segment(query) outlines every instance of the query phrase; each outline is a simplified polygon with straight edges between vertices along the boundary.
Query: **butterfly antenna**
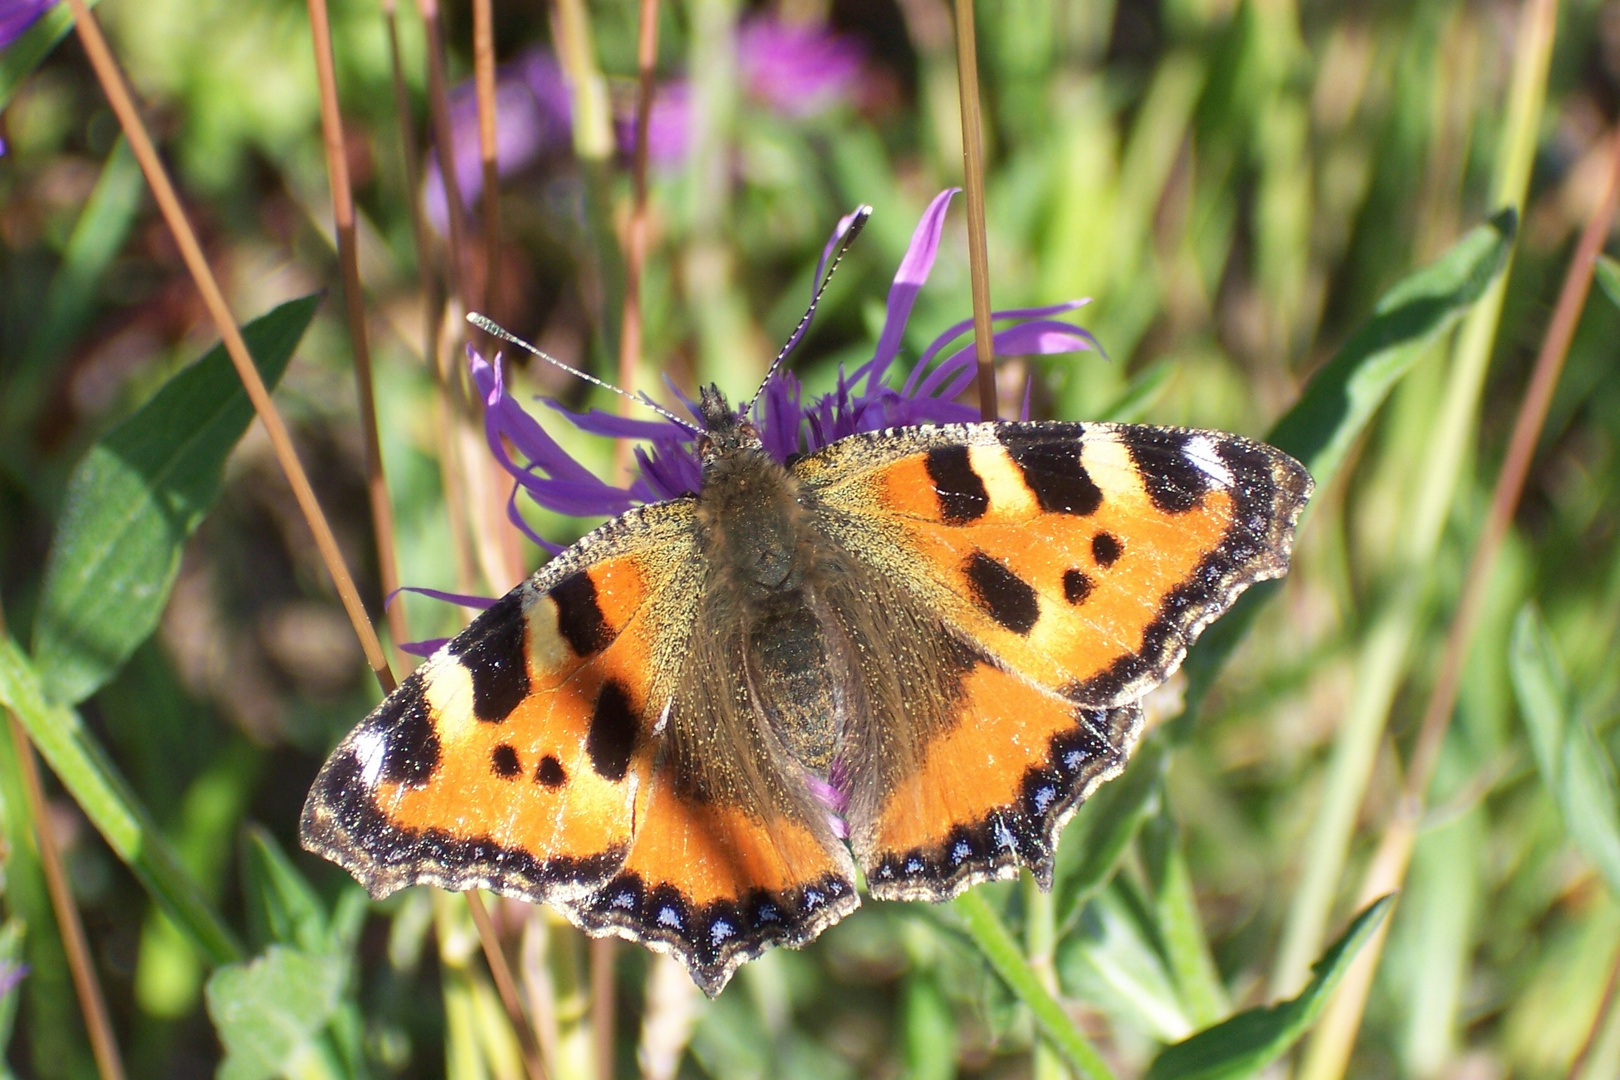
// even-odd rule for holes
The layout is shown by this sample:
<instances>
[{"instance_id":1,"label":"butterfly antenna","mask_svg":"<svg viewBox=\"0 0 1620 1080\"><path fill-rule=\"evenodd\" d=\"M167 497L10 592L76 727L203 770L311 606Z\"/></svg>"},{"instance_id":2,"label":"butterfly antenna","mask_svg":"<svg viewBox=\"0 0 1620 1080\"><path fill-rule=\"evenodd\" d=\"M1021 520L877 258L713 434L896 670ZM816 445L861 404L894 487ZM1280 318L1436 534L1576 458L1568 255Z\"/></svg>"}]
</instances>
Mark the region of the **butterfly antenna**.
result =
<instances>
[{"instance_id":1,"label":"butterfly antenna","mask_svg":"<svg viewBox=\"0 0 1620 1080\"><path fill-rule=\"evenodd\" d=\"M750 412L772 378L803 337L832 278L842 259L853 244L873 212L871 205L861 204L849 215L841 233L836 239L837 247L828 263L825 254L822 261L827 262L825 273L818 282L810 304L786 343L770 365L761 383L749 403L745 413Z\"/></svg>"},{"instance_id":2,"label":"butterfly antenna","mask_svg":"<svg viewBox=\"0 0 1620 1080\"><path fill-rule=\"evenodd\" d=\"M508 331L479 313L471 312L466 315L466 321L488 334L515 345L548 362L584 381L606 389L650 409L670 421L681 427L700 435L704 434L703 429L659 405L644 394L634 394L561 361Z\"/></svg>"}]
</instances>

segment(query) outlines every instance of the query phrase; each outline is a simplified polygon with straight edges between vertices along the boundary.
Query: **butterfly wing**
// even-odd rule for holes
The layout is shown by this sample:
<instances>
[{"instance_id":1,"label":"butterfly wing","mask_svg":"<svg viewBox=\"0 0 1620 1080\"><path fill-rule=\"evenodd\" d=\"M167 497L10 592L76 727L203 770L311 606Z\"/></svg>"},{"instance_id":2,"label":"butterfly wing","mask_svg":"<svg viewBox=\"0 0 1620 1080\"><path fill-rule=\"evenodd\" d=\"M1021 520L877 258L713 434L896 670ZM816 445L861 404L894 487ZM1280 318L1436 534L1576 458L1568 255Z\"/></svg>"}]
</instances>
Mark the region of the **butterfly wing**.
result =
<instances>
[{"instance_id":1,"label":"butterfly wing","mask_svg":"<svg viewBox=\"0 0 1620 1080\"><path fill-rule=\"evenodd\" d=\"M335 749L314 783L300 821L302 844L349 870L377 898L414 883L454 889L485 888L531 901L557 901L595 889L620 869L631 847L635 798L647 775L638 753L651 738L660 710L673 693L672 679L695 614L696 543L691 503L687 500L643 508L607 524L555 559L488 609L409 677Z\"/></svg>"},{"instance_id":2,"label":"butterfly wing","mask_svg":"<svg viewBox=\"0 0 1620 1080\"><path fill-rule=\"evenodd\" d=\"M938 613L937 624L916 631L955 643L959 662L942 667L935 703L868 710L863 723L888 730L851 733L857 770L850 836L875 896L943 899L986 877L1003 876L1021 863L1049 878L1056 828L1096 785L1121 770L1140 727L1139 699L1173 672L1200 631L1254 582L1285 573L1295 523L1312 487L1304 467L1271 447L1222 433L1108 424L1004 423L905 429L850 437L799 463L795 471L817 499L819 525L866 570L894 586L919 613ZM855 600L851 617L857 626L873 617ZM860 747L892 747L880 755Z\"/></svg>"},{"instance_id":3,"label":"butterfly wing","mask_svg":"<svg viewBox=\"0 0 1620 1080\"><path fill-rule=\"evenodd\" d=\"M613 932L675 955L708 995L718 994L738 966L773 945L802 946L858 905L850 851L835 837L827 810L812 798L802 773L763 716L745 671L745 615L724 589L711 582L699 604L701 633L692 636L677 689L657 743L646 747L638 765L649 778L635 800L634 837L622 870L601 889L564 907L571 920L594 933Z\"/></svg>"}]
</instances>

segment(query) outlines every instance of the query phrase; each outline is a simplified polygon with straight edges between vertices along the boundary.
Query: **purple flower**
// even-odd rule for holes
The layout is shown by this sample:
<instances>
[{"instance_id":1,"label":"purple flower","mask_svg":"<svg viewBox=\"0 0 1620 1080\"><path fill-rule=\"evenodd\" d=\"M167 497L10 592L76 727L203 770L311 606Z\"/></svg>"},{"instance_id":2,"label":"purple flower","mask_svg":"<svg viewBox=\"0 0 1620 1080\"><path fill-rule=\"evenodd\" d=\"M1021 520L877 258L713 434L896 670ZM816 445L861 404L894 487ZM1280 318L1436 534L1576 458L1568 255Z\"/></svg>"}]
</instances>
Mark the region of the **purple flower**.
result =
<instances>
[{"instance_id":1,"label":"purple flower","mask_svg":"<svg viewBox=\"0 0 1620 1080\"><path fill-rule=\"evenodd\" d=\"M559 65L551 53L536 48L498 70L496 80L496 157L499 176L506 177L518 173L550 154L566 149L571 141L570 94ZM466 207L474 207L482 193L483 177L476 92L470 79L451 89L448 102L456 178ZM429 219L442 234L448 227L448 206L441 167L435 154L429 162L424 180L424 203Z\"/></svg>"},{"instance_id":2,"label":"purple flower","mask_svg":"<svg viewBox=\"0 0 1620 1080\"><path fill-rule=\"evenodd\" d=\"M40 17L56 0L0 0L0 50L9 45Z\"/></svg>"},{"instance_id":3,"label":"purple flower","mask_svg":"<svg viewBox=\"0 0 1620 1080\"><path fill-rule=\"evenodd\" d=\"M797 378L781 370L766 383L751 416L768 452L780 460L815 451L850 434L912 424L966 422L978 420L978 411L956 400L974 383L975 365L971 337L953 349L949 348L971 330L971 319L957 323L928 346L899 390L884 380L899 352L902 336L914 303L934 264L952 189L939 194L924 213L890 289L886 321L872 358L850 374L840 372L834 391L806 403ZM693 494L702 486L696 433L667 419L631 419L595 410L577 415L547 401L581 431L646 443L637 447L638 477L626 488L602 482L566 452L505 389L500 370L469 350L473 379L486 401L486 438L495 458L516 480L508 515L532 540L553 553L561 549L533 534L518 514L515 500L519 490L541 507L572 516L614 516L635 505ZM1048 355L1097 348L1089 331L1051 316L1077 308L1084 300L993 314L998 324L1016 320L995 333L996 352L1003 355ZM847 217L828 246L829 252L849 223ZM697 417L696 405L683 398L686 409Z\"/></svg>"},{"instance_id":4,"label":"purple flower","mask_svg":"<svg viewBox=\"0 0 1620 1080\"><path fill-rule=\"evenodd\" d=\"M857 39L828 33L820 27L787 24L765 16L746 20L739 29L737 51L746 89L756 100L785 115L800 117L815 114L852 98L863 70L863 51Z\"/></svg>"},{"instance_id":5,"label":"purple flower","mask_svg":"<svg viewBox=\"0 0 1620 1080\"><path fill-rule=\"evenodd\" d=\"M863 70L863 55L858 41L816 28L792 26L762 16L744 21L737 42L741 79L750 97L769 109L796 119L812 115L852 98ZM570 91L560 66L551 51L536 47L498 70L496 85L497 173L503 178L512 176L569 147L572 136ZM690 84L679 77L656 87L649 127L649 155L654 166L671 167L683 161L690 140L691 118ZM483 179L475 87L470 79L451 89L449 106L456 177L466 206L473 209L481 195ZM428 160L422 195L429 219L442 233L447 229L447 202L440 163L435 155ZM635 121L633 99L619 101L614 130L621 153L633 153ZM54 0L0 0L0 26L9 26L8 5L38 11Z\"/></svg>"}]
</instances>

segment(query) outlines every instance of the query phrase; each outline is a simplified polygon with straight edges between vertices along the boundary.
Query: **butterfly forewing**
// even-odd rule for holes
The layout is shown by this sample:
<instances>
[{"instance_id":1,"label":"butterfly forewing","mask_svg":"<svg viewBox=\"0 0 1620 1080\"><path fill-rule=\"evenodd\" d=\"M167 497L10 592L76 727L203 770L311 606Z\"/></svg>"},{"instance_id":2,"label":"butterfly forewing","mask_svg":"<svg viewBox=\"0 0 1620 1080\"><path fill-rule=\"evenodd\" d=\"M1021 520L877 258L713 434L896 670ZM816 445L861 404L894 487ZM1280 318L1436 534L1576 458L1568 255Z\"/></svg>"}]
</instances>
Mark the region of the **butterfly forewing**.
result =
<instances>
[{"instance_id":1,"label":"butterfly forewing","mask_svg":"<svg viewBox=\"0 0 1620 1080\"><path fill-rule=\"evenodd\" d=\"M300 834L304 846L341 864L378 897L415 883L457 889L480 887L534 901L563 899L598 887L624 864L633 835L633 798L644 777L634 767L670 691L674 649L689 635L696 591L681 580L695 572L689 503L673 503L634 512L609 524L509 593L418 669L337 747L319 775L304 808Z\"/></svg>"}]
</instances>

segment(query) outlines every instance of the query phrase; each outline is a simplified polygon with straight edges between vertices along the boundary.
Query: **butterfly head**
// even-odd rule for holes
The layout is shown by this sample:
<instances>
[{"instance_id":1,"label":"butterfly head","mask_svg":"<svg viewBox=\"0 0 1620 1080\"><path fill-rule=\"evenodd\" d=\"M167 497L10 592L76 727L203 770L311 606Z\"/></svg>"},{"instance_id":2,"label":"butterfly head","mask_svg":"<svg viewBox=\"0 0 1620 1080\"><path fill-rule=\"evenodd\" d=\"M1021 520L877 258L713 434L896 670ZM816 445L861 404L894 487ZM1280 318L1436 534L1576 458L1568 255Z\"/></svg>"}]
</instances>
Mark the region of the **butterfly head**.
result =
<instances>
[{"instance_id":1,"label":"butterfly head","mask_svg":"<svg viewBox=\"0 0 1620 1080\"><path fill-rule=\"evenodd\" d=\"M701 456L706 472L711 462L720 457L729 457L751 449L764 450L758 429L741 414L733 409L717 386L711 385L700 389L699 412L704 432L701 448Z\"/></svg>"}]
</instances>

